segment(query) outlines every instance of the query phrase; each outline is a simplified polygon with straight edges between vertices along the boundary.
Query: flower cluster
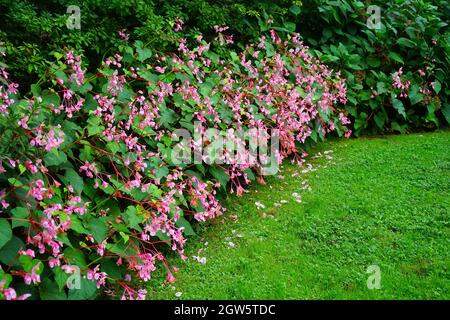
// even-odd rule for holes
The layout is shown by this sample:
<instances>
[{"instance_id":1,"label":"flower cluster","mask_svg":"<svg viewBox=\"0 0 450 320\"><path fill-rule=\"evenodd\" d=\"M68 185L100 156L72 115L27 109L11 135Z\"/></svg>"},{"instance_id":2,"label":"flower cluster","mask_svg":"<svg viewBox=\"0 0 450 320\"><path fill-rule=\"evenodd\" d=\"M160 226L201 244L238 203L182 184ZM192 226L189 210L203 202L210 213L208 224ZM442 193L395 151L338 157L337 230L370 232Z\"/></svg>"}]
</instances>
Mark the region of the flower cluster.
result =
<instances>
[{"instance_id":1,"label":"flower cluster","mask_svg":"<svg viewBox=\"0 0 450 320\"><path fill-rule=\"evenodd\" d=\"M288 156L302 165L302 145L308 139L322 138L332 131L347 135L352 132L345 127L350 121L336 106L347 103L344 81L313 56L296 33L284 40L273 29L257 43L237 52L227 47L234 40L225 26L216 26L217 39L209 44L200 34L193 42L183 38L175 39L179 52L155 56L154 67L148 66L142 46L128 47L106 60L95 76L86 76L81 57L70 51L53 67L57 69L48 80L49 87L39 96L20 100L17 96L17 86L9 82L7 72L1 68L0 113L27 145L28 152L20 156L0 154L0 172L7 177L5 187L0 188L1 214L10 220L0 219L0 232L11 235L8 243L0 243L0 247L17 245L17 238L23 243L17 251L20 267L12 265L0 273L0 298L18 299L13 288L22 280L26 286L39 286L44 273L48 285L60 286L62 297L71 297L72 293L68 285L60 282L64 274L76 274L74 265L79 268L83 279L91 282L96 288L114 292L121 290L122 299L145 299L146 290L131 287L131 277L147 282L157 268L164 268L169 283L174 282L177 269L166 260L166 252L171 249L185 259L184 246L188 235L195 233L189 222L213 219L224 213L217 194L219 187L228 188L240 195L255 177L263 182L262 175L267 164L264 158L256 159L244 148L238 152L226 151L218 156L224 165L203 164L193 167L188 164L174 164L171 151L176 144L174 131L183 127L193 133L192 121L200 121L202 141L191 140L194 149L201 143L212 144L214 139L206 134L208 128L222 129L235 145L246 146L245 138L234 133L239 130L257 129L251 132L252 139L261 139L261 132L276 130L279 134L280 147L273 156L277 165ZM182 32L183 22L178 19L173 28ZM122 30L118 35L126 41L127 36ZM198 43L191 49L189 43Z\"/></svg>"},{"instance_id":2,"label":"flower cluster","mask_svg":"<svg viewBox=\"0 0 450 320\"><path fill-rule=\"evenodd\" d=\"M401 90L400 97L406 98L408 96L407 93L407 92L410 87L410 81L401 77L401 76L403 73L403 71L401 67L400 69L392 74L393 84L394 88L400 89Z\"/></svg>"}]
</instances>

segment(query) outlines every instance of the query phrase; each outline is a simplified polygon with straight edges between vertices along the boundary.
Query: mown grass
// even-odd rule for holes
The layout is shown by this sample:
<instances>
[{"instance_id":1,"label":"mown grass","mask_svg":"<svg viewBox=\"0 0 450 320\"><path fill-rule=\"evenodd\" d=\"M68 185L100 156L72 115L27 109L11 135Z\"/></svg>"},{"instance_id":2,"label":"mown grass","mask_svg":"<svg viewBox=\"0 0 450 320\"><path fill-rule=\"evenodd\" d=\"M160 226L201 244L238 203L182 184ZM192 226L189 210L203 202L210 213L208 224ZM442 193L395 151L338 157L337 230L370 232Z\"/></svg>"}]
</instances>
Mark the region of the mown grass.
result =
<instances>
[{"instance_id":1,"label":"mown grass","mask_svg":"<svg viewBox=\"0 0 450 320\"><path fill-rule=\"evenodd\" d=\"M441 132L373 138L363 138L323 143L310 154L331 150L331 160L324 157L308 160L316 170L292 177L293 173L305 169L286 164L280 173L284 178L270 177L265 185L254 186L249 193L240 198L231 195L226 201L227 214L214 223L197 226L198 237L189 239L186 251L190 258L187 262L175 261L180 268L174 285L162 284L158 276L148 285L149 299L176 299L175 292L182 292L180 299L414 299L427 298L450 299L450 132ZM366 271L369 265L378 265L381 271L381 289L368 290L366 283L369 275ZM205 265L193 260L193 255L207 258ZM302 204L294 200L293 193L302 194ZM255 205L257 201L265 205L266 209L257 209ZM281 200L288 201L279 207L273 205ZM302 189L303 183L310 185L311 191ZM236 247L229 247L232 241Z\"/></svg>"}]
</instances>

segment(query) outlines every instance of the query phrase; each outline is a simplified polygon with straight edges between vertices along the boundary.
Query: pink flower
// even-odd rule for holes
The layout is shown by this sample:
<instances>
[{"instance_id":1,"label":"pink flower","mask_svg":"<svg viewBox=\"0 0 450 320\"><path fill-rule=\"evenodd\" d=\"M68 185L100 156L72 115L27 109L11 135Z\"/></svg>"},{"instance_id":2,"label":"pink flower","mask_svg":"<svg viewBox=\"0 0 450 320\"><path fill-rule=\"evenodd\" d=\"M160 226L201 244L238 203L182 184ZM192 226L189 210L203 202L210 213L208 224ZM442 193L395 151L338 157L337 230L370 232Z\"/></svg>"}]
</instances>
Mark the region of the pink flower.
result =
<instances>
[{"instance_id":1,"label":"pink flower","mask_svg":"<svg viewBox=\"0 0 450 320\"><path fill-rule=\"evenodd\" d=\"M50 268L54 268L56 266L60 266L60 260L55 258L51 258L48 263Z\"/></svg>"},{"instance_id":2,"label":"pink flower","mask_svg":"<svg viewBox=\"0 0 450 320\"><path fill-rule=\"evenodd\" d=\"M16 300L25 300L30 297L31 297L31 294L25 293L27 294L24 294L20 296L17 297Z\"/></svg>"},{"instance_id":3,"label":"pink flower","mask_svg":"<svg viewBox=\"0 0 450 320\"><path fill-rule=\"evenodd\" d=\"M100 265L98 265L92 270L88 270L87 273L87 279L92 281L96 281L97 283L97 288L100 288L100 286L104 286L106 284L107 274L104 272L99 272Z\"/></svg>"},{"instance_id":4,"label":"pink flower","mask_svg":"<svg viewBox=\"0 0 450 320\"><path fill-rule=\"evenodd\" d=\"M18 123L21 127L25 129L29 129L28 125L27 124L28 119L29 121L29 116L25 116L20 120L19 119Z\"/></svg>"},{"instance_id":5,"label":"pink flower","mask_svg":"<svg viewBox=\"0 0 450 320\"><path fill-rule=\"evenodd\" d=\"M174 30L176 32L182 31L182 27L184 23L181 19L177 18L175 21Z\"/></svg>"},{"instance_id":6,"label":"pink flower","mask_svg":"<svg viewBox=\"0 0 450 320\"><path fill-rule=\"evenodd\" d=\"M347 125L345 124L350 124L351 122L343 113L339 113L339 118L342 123L342 124Z\"/></svg>"},{"instance_id":7,"label":"pink flower","mask_svg":"<svg viewBox=\"0 0 450 320\"><path fill-rule=\"evenodd\" d=\"M5 200L1 200L1 202L0 202L3 208L5 209L9 207L9 205Z\"/></svg>"},{"instance_id":8,"label":"pink flower","mask_svg":"<svg viewBox=\"0 0 450 320\"><path fill-rule=\"evenodd\" d=\"M130 274L126 274L124 277L124 281L129 282L133 279L132 278Z\"/></svg>"},{"instance_id":9,"label":"pink flower","mask_svg":"<svg viewBox=\"0 0 450 320\"><path fill-rule=\"evenodd\" d=\"M4 295L6 300L15 300L17 297L16 291L12 288L8 288L9 289L5 289L3 292Z\"/></svg>"},{"instance_id":10,"label":"pink flower","mask_svg":"<svg viewBox=\"0 0 450 320\"><path fill-rule=\"evenodd\" d=\"M25 250L21 250L20 249L19 254L28 256L34 258L35 256L35 252L31 249L26 249L28 250L23 251Z\"/></svg>"},{"instance_id":11,"label":"pink flower","mask_svg":"<svg viewBox=\"0 0 450 320\"><path fill-rule=\"evenodd\" d=\"M155 70L161 73L164 73L166 69L166 67L162 67L164 68L157 66L156 65Z\"/></svg>"},{"instance_id":12,"label":"pink flower","mask_svg":"<svg viewBox=\"0 0 450 320\"><path fill-rule=\"evenodd\" d=\"M126 33L126 29L121 29L123 30L119 30L118 33L120 39L126 41L130 40L129 39L129 34Z\"/></svg>"},{"instance_id":13,"label":"pink flower","mask_svg":"<svg viewBox=\"0 0 450 320\"><path fill-rule=\"evenodd\" d=\"M97 253L101 256L105 255L104 254L104 252L106 248L106 244L107 244L106 240L102 241L98 246L97 249Z\"/></svg>"},{"instance_id":14,"label":"pink flower","mask_svg":"<svg viewBox=\"0 0 450 320\"><path fill-rule=\"evenodd\" d=\"M24 277L24 280L25 284L30 285L31 283L36 284L41 282L40 274L39 276L36 272L38 268L39 270L41 262L34 267L32 268L31 273L25 273L23 277Z\"/></svg>"},{"instance_id":15,"label":"pink flower","mask_svg":"<svg viewBox=\"0 0 450 320\"><path fill-rule=\"evenodd\" d=\"M137 294L137 298L135 299L140 300L145 300L146 298L147 290L143 289L139 289Z\"/></svg>"},{"instance_id":16,"label":"pink flower","mask_svg":"<svg viewBox=\"0 0 450 320\"><path fill-rule=\"evenodd\" d=\"M63 265L61 268L65 273L70 274L71 274L78 270L78 269L70 265Z\"/></svg>"},{"instance_id":17,"label":"pink flower","mask_svg":"<svg viewBox=\"0 0 450 320\"><path fill-rule=\"evenodd\" d=\"M87 161L86 160L84 165L80 167L79 171L81 172L85 171L87 177L92 178L99 173L98 172L98 171L95 163L92 163L92 164Z\"/></svg>"},{"instance_id":18,"label":"pink flower","mask_svg":"<svg viewBox=\"0 0 450 320\"><path fill-rule=\"evenodd\" d=\"M225 31L229 29L229 27L225 25L221 26L217 25L213 27L215 31L215 32L219 33Z\"/></svg>"},{"instance_id":19,"label":"pink flower","mask_svg":"<svg viewBox=\"0 0 450 320\"><path fill-rule=\"evenodd\" d=\"M176 279L172 274L173 273L169 273L167 276L166 280L170 283L172 284L173 283L177 280Z\"/></svg>"}]
</instances>

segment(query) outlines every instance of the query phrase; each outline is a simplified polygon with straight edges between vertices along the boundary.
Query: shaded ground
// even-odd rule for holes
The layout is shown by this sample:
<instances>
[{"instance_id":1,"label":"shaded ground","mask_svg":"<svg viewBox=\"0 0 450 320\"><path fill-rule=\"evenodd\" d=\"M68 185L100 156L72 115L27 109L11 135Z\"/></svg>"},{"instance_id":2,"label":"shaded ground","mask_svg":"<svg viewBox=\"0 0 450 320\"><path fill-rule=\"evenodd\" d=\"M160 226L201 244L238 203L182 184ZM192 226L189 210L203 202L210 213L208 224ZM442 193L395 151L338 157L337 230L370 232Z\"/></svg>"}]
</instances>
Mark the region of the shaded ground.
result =
<instances>
[{"instance_id":1,"label":"shaded ground","mask_svg":"<svg viewBox=\"0 0 450 320\"><path fill-rule=\"evenodd\" d=\"M178 299L175 294L181 292L181 299L331 299L450 298L450 132L374 138L362 138L322 144L310 154L323 156L308 160L314 169L306 173L292 165L285 165L281 173L284 177L271 177L265 186L254 186L247 195L240 198L230 196L225 204L229 213L213 224L197 227L198 238L189 239L186 250L190 258L186 263L174 258L180 268L174 285L162 284L158 276L148 284L149 299ZM368 290L366 269L371 265L377 265L381 272L381 290ZM192 259L193 255L206 258L206 265ZM254 202L259 202L266 207L258 209Z\"/></svg>"}]
</instances>

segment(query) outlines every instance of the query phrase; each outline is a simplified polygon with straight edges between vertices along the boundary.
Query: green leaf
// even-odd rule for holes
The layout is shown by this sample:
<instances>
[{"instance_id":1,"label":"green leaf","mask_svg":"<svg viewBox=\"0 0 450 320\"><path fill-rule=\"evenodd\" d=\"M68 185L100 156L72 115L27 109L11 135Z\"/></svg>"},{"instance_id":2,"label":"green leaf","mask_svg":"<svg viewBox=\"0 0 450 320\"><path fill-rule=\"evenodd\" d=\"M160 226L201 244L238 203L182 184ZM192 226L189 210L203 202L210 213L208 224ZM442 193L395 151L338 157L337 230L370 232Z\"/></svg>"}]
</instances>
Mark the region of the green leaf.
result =
<instances>
[{"instance_id":1,"label":"green leaf","mask_svg":"<svg viewBox=\"0 0 450 320\"><path fill-rule=\"evenodd\" d=\"M292 22L286 22L285 21L284 26L289 32L295 32L296 28L296 24Z\"/></svg>"},{"instance_id":2,"label":"green leaf","mask_svg":"<svg viewBox=\"0 0 450 320\"><path fill-rule=\"evenodd\" d=\"M58 107L60 104L60 98L58 94L58 93L47 90L42 91L42 95L43 103L50 107L52 104L53 106L51 107Z\"/></svg>"},{"instance_id":3,"label":"green leaf","mask_svg":"<svg viewBox=\"0 0 450 320\"><path fill-rule=\"evenodd\" d=\"M97 295L98 291L97 286L96 288L96 283L85 278L80 279L80 288L78 289L75 288L71 290L69 290L69 297L68 295L69 300L92 300Z\"/></svg>"},{"instance_id":4,"label":"green leaf","mask_svg":"<svg viewBox=\"0 0 450 320\"><path fill-rule=\"evenodd\" d=\"M434 83L434 84L433 88L437 95L440 91L441 89L441 84L440 82L436 80Z\"/></svg>"},{"instance_id":5,"label":"green leaf","mask_svg":"<svg viewBox=\"0 0 450 320\"><path fill-rule=\"evenodd\" d=\"M58 241L62 241L61 242L69 247L73 247L73 245L67 235L68 234L58 234L57 239Z\"/></svg>"},{"instance_id":6,"label":"green leaf","mask_svg":"<svg viewBox=\"0 0 450 320\"><path fill-rule=\"evenodd\" d=\"M160 230L156 233L156 237L157 237L162 241L167 241L165 242L170 243L171 237L165 233L164 233Z\"/></svg>"},{"instance_id":7,"label":"green leaf","mask_svg":"<svg viewBox=\"0 0 450 320\"><path fill-rule=\"evenodd\" d=\"M357 130L361 128L365 128L366 126L366 121L363 119L356 119L354 123L354 127L356 131Z\"/></svg>"},{"instance_id":8,"label":"green leaf","mask_svg":"<svg viewBox=\"0 0 450 320\"><path fill-rule=\"evenodd\" d=\"M43 300L65 300L68 298L67 297L64 291L61 291L56 283L47 278L45 278L39 287L39 291L40 297Z\"/></svg>"},{"instance_id":9,"label":"green leaf","mask_svg":"<svg viewBox=\"0 0 450 320\"><path fill-rule=\"evenodd\" d=\"M36 274L41 274L43 270L44 266L42 262L41 261L37 259L33 259L32 257L25 255L20 255L19 258L20 263L25 271L27 272L31 272L31 270L35 270Z\"/></svg>"},{"instance_id":10,"label":"green leaf","mask_svg":"<svg viewBox=\"0 0 450 320\"><path fill-rule=\"evenodd\" d=\"M44 159L46 166L57 166L66 162L67 162L67 157L65 153L56 149L53 149L45 155Z\"/></svg>"},{"instance_id":11,"label":"green leaf","mask_svg":"<svg viewBox=\"0 0 450 320\"><path fill-rule=\"evenodd\" d=\"M367 64L368 62L369 66L376 68L380 66L381 64L381 60L379 58L375 57L368 57L367 60Z\"/></svg>"},{"instance_id":12,"label":"green leaf","mask_svg":"<svg viewBox=\"0 0 450 320\"><path fill-rule=\"evenodd\" d=\"M382 112L378 112L374 117L375 122L378 127L382 130L384 129L384 125L386 120L386 115Z\"/></svg>"},{"instance_id":13,"label":"green leaf","mask_svg":"<svg viewBox=\"0 0 450 320\"><path fill-rule=\"evenodd\" d=\"M101 263L101 269L102 271L107 273L108 275L109 276L116 279L121 279L123 276L122 271L121 269L117 267L117 265L115 261L117 259L104 259Z\"/></svg>"},{"instance_id":14,"label":"green leaf","mask_svg":"<svg viewBox=\"0 0 450 320\"><path fill-rule=\"evenodd\" d=\"M76 265L80 267L81 268L85 268L88 266L87 265L83 251L80 250L75 248L66 248L64 251L64 256L69 264Z\"/></svg>"},{"instance_id":15,"label":"green leaf","mask_svg":"<svg viewBox=\"0 0 450 320\"><path fill-rule=\"evenodd\" d=\"M23 185L23 183L19 180L15 178L8 178L8 181L12 186L19 187Z\"/></svg>"},{"instance_id":16,"label":"green leaf","mask_svg":"<svg viewBox=\"0 0 450 320\"><path fill-rule=\"evenodd\" d=\"M201 84L199 90L200 93L205 97L209 97L211 95L213 87L213 84L209 82L204 82L206 83Z\"/></svg>"},{"instance_id":17,"label":"green leaf","mask_svg":"<svg viewBox=\"0 0 450 320\"><path fill-rule=\"evenodd\" d=\"M29 272L30 272L34 265L33 262L33 258L27 255L20 255L19 258L20 265L23 267L24 271Z\"/></svg>"},{"instance_id":18,"label":"green leaf","mask_svg":"<svg viewBox=\"0 0 450 320\"><path fill-rule=\"evenodd\" d=\"M91 136L96 135L104 131L105 129L105 127L101 125L101 121L98 117L94 116L90 116L88 120L87 131L88 129L88 135Z\"/></svg>"},{"instance_id":19,"label":"green leaf","mask_svg":"<svg viewBox=\"0 0 450 320\"><path fill-rule=\"evenodd\" d=\"M129 241L130 236L129 236L125 233L121 231L119 233L123 239L125 244L126 243Z\"/></svg>"},{"instance_id":20,"label":"green leaf","mask_svg":"<svg viewBox=\"0 0 450 320\"><path fill-rule=\"evenodd\" d=\"M18 257L18 253L20 250L25 248L25 245L21 239L15 236L13 236L11 240L4 245L0 250L0 262L8 266L20 265Z\"/></svg>"},{"instance_id":21,"label":"green leaf","mask_svg":"<svg viewBox=\"0 0 450 320\"><path fill-rule=\"evenodd\" d=\"M97 243L101 243L104 239L105 240L108 234L108 226L107 222L106 217L92 217L89 222L86 226L92 233L92 235Z\"/></svg>"},{"instance_id":22,"label":"green leaf","mask_svg":"<svg viewBox=\"0 0 450 320\"><path fill-rule=\"evenodd\" d=\"M171 109L164 106L163 105L160 109L160 115L159 122L162 124L166 125L171 124L176 121L178 117L175 111Z\"/></svg>"},{"instance_id":23,"label":"green leaf","mask_svg":"<svg viewBox=\"0 0 450 320\"><path fill-rule=\"evenodd\" d=\"M296 5L292 5L289 9L294 15L296 15L300 14L301 10L301 8L300 7Z\"/></svg>"},{"instance_id":24,"label":"green leaf","mask_svg":"<svg viewBox=\"0 0 450 320\"><path fill-rule=\"evenodd\" d=\"M138 60L141 62L143 62L152 56L152 51L148 48L144 48L142 41L139 41L139 40L135 42L136 50L136 51L138 55Z\"/></svg>"},{"instance_id":25,"label":"green leaf","mask_svg":"<svg viewBox=\"0 0 450 320\"><path fill-rule=\"evenodd\" d=\"M137 244L132 240L130 240L126 245L122 242L111 244L107 244L106 248L111 252L122 256L133 256L137 254L137 248L136 250Z\"/></svg>"},{"instance_id":26,"label":"green leaf","mask_svg":"<svg viewBox=\"0 0 450 320\"><path fill-rule=\"evenodd\" d=\"M428 111L427 115L425 119L430 122L432 122L437 126L439 125L439 121L435 114L436 106L434 102L431 102L427 107L427 111Z\"/></svg>"},{"instance_id":27,"label":"green leaf","mask_svg":"<svg viewBox=\"0 0 450 320\"><path fill-rule=\"evenodd\" d=\"M378 94L382 94L388 92L388 89L387 91L386 86L384 82L378 82L377 85L377 92Z\"/></svg>"},{"instance_id":28,"label":"green leaf","mask_svg":"<svg viewBox=\"0 0 450 320\"><path fill-rule=\"evenodd\" d=\"M71 224L70 229L80 234L89 234L89 231L84 227L79 219L74 215L72 215L71 218Z\"/></svg>"},{"instance_id":29,"label":"green leaf","mask_svg":"<svg viewBox=\"0 0 450 320\"><path fill-rule=\"evenodd\" d=\"M70 169L66 169L65 175L66 185L67 185L71 184L75 192L79 195L83 190L84 184L83 180L77 172L73 169L69 168Z\"/></svg>"},{"instance_id":30,"label":"green leaf","mask_svg":"<svg viewBox=\"0 0 450 320\"><path fill-rule=\"evenodd\" d=\"M414 105L423 100L423 96L424 95L419 92L419 87L416 83L415 85L412 85L409 93L409 97L412 105Z\"/></svg>"},{"instance_id":31,"label":"green leaf","mask_svg":"<svg viewBox=\"0 0 450 320\"><path fill-rule=\"evenodd\" d=\"M254 181L256 178L253 172L250 168L246 168L244 171L247 175L248 178L252 181Z\"/></svg>"},{"instance_id":32,"label":"green leaf","mask_svg":"<svg viewBox=\"0 0 450 320\"><path fill-rule=\"evenodd\" d=\"M26 208L22 207L17 207L10 211L11 212L13 219L11 220L12 224L12 228L20 227L22 226L27 227L30 225L29 221L23 221L25 220L29 220L30 216L30 214Z\"/></svg>"},{"instance_id":33,"label":"green leaf","mask_svg":"<svg viewBox=\"0 0 450 320\"><path fill-rule=\"evenodd\" d=\"M450 124L450 105L449 103L445 103L442 109L442 113L444 114L445 119L446 119L448 124Z\"/></svg>"},{"instance_id":34,"label":"green leaf","mask_svg":"<svg viewBox=\"0 0 450 320\"><path fill-rule=\"evenodd\" d=\"M402 37L397 40L397 43L403 47L414 48L416 47L416 43L406 38Z\"/></svg>"},{"instance_id":35,"label":"green leaf","mask_svg":"<svg viewBox=\"0 0 450 320\"><path fill-rule=\"evenodd\" d=\"M186 236L195 235L195 233L190 223L183 217L179 217L179 218L176 222L176 226L185 228L184 229L184 233Z\"/></svg>"},{"instance_id":36,"label":"green leaf","mask_svg":"<svg viewBox=\"0 0 450 320\"><path fill-rule=\"evenodd\" d=\"M311 134L310 137L314 140L312 141L317 142L317 137L318 139L317 133L314 129L312 132L311 130Z\"/></svg>"},{"instance_id":37,"label":"green leaf","mask_svg":"<svg viewBox=\"0 0 450 320\"><path fill-rule=\"evenodd\" d=\"M395 131L397 131L401 133L405 132L406 125L402 126L400 126L397 122L393 121L392 123L391 121L391 129Z\"/></svg>"},{"instance_id":38,"label":"green leaf","mask_svg":"<svg viewBox=\"0 0 450 320\"><path fill-rule=\"evenodd\" d=\"M41 96L41 89L39 85L37 84L32 84L30 87L32 95L35 97Z\"/></svg>"},{"instance_id":39,"label":"green leaf","mask_svg":"<svg viewBox=\"0 0 450 320\"><path fill-rule=\"evenodd\" d=\"M141 230L140 224L144 221L145 216L143 215L138 215L138 212L135 206L128 206L123 216L124 219L128 226L134 229Z\"/></svg>"},{"instance_id":40,"label":"green leaf","mask_svg":"<svg viewBox=\"0 0 450 320\"><path fill-rule=\"evenodd\" d=\"M7 243L11 240L12 236L12 230L9 222L5 219L0 219L0 249Z\"/></svg>"},{"instance_id":41,"label":"green leaf","mask_svg":"<svg viewBox=\"0 0 450 320\"><path fill-rule=\"evenodd\" d=\"M157 167L155 170L155 177L159 179L160 179L167 176L169 174L169 170L167 166L160 166L162 167Z\"/></svg>"},{"instance_id":42,"label":"green leaf","mask_svg":"<svg viewBox=\"0 0 450 320\"><path fill-rule=\"evenodd\" d=\"M18 166L20 173L21 174L22 174L26 171L26 167L21 164L18 165Z\"/></svg>"},{"instance_id":43,"label":"green leaf","mask_svg":"<svg viewBox=\"0 0 450 320\"><path fill-rule=\"evenodd\" d=\"M107 147L113 154L117 154L121 149L121 147L119 143L114 141L107 143Z\"/></svg>"},{"instance_id":44,"label":"green leaf","mask_svg":"<svg viewBox=\"0 0 450 320\"><path fill-rule=\"evenodd\" d=\"M393 97L391 101L393 106L397 111L400 114L406 119L406 115L404 106L403 105L402 101L399 100Z\"/></svg>"},{"instance_id":45,"label":"green leaf","mask_svg":"<svg viewBox=\"0 0 450 320\"><path fill-rule=\"evenodd\" d=\"M61 268L57 266L53 268L54 277L60 291L64 289L66 285L67 281L69 277L69 274L68 274L61 269Z\"/></svg>"},{"instance_id":46,"label":"green leaf","mask_svg":"<svg viewBox=\"0 0 450 320\"><path fill-rule=\"evenodd\" d=\"M388 55L388 57L395 61L400 62L398 63L404 64L403 58L397 53L393 52L390 52Z\"/></svg>"},{"instance_id":47,"label":"green leaf","mask_svg":"<svg viewBox=\"0 0 450 320\"><path fill-rule=\"evenodd\" d=\"M275 54L275 50L273 46L269 41L265 41L266 54L269 58L273 56Z\"/></svg>"},{"instance_id":48,"label":"green leaf","mask_svg":"<svg viewBox=\"0 0 450 320\"><path fill-rule=\"evenodd\" d=\"M209 171L218 182L220 182L221 186L225 187L227 183L230 179L229 175L227 174L223 168L215 166L213 166L209 168Z\"/></svg>"}]
</instances>

